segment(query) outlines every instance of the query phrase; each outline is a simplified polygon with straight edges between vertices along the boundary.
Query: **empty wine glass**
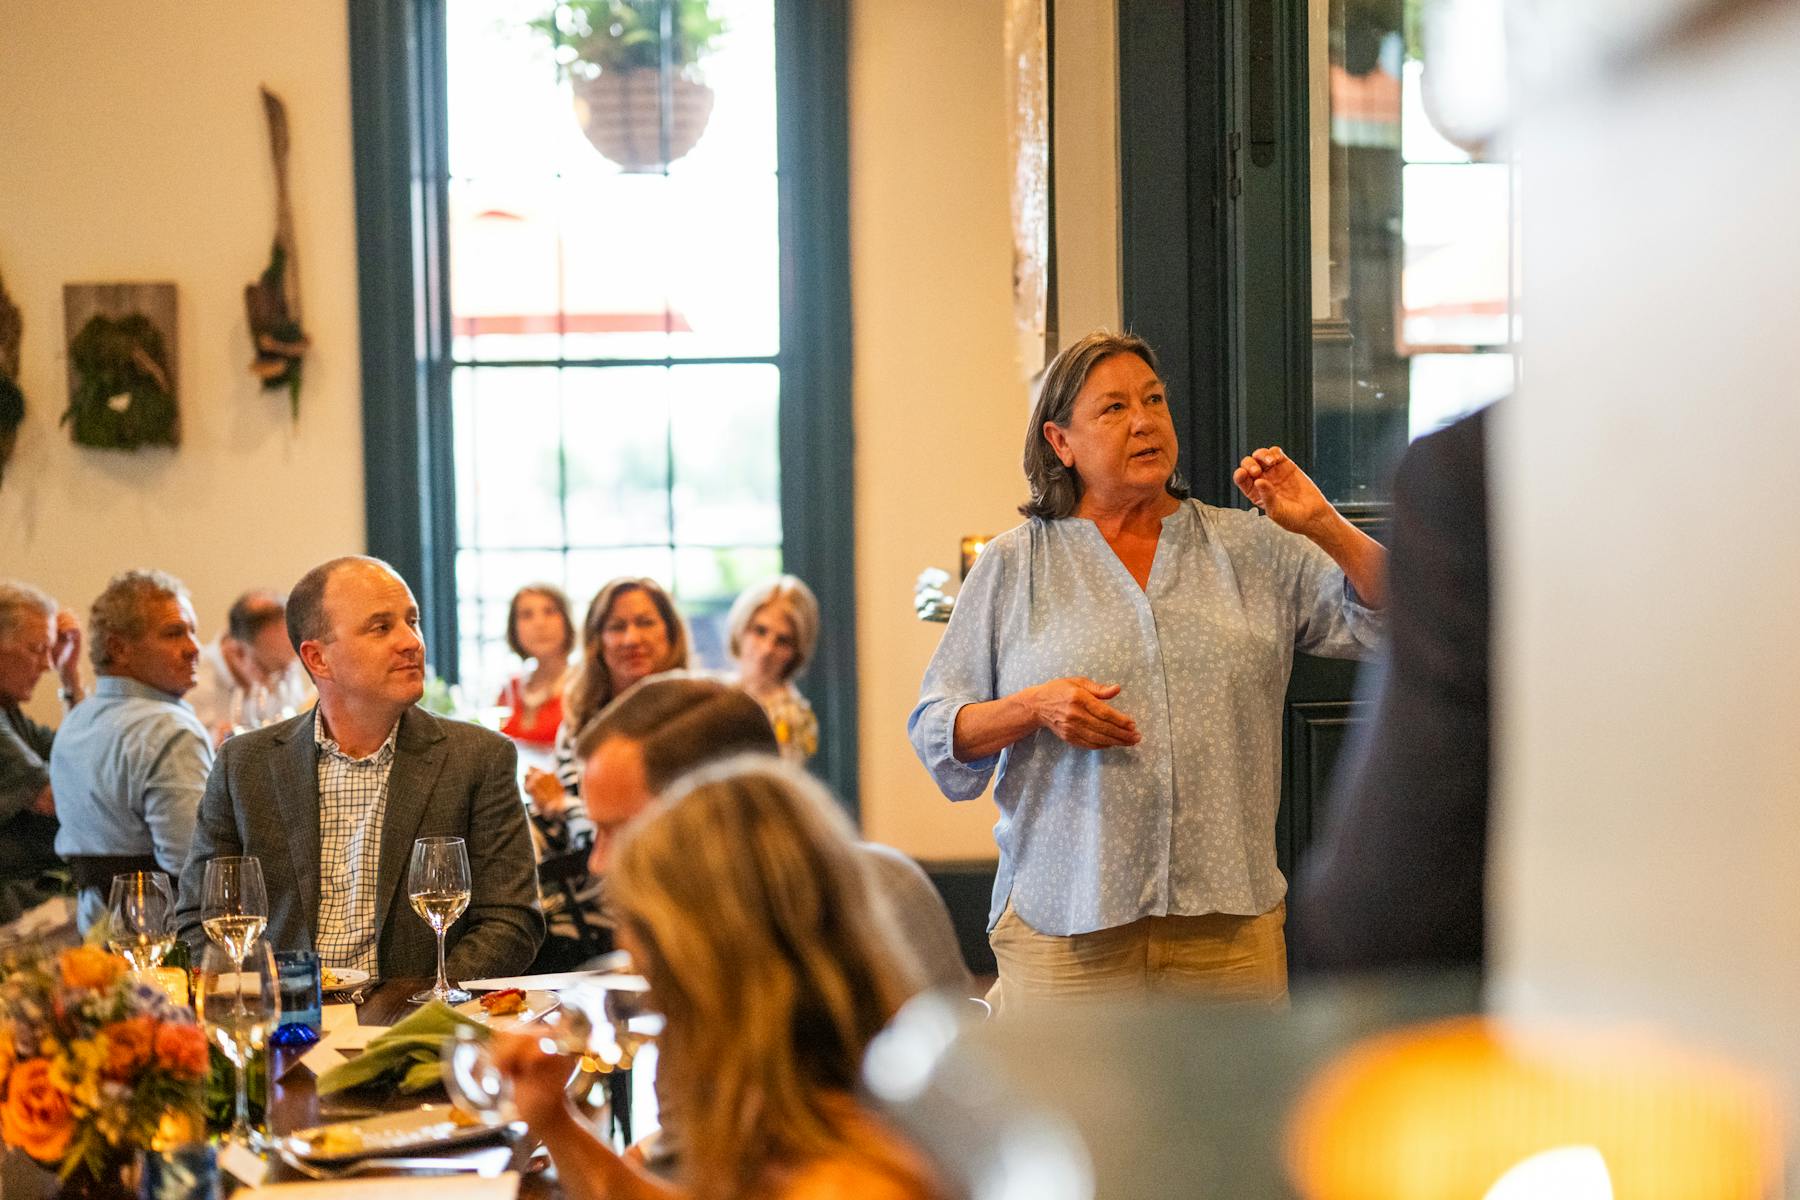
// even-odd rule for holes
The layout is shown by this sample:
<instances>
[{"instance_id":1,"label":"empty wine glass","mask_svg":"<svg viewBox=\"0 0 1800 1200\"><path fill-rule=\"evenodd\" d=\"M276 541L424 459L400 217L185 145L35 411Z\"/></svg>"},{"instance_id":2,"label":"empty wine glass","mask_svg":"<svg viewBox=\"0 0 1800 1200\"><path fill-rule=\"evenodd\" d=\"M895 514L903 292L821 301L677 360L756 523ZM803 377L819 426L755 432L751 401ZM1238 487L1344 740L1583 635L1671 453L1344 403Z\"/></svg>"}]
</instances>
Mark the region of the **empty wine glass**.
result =
<instances>
[{"instance_id":1,"label":"empty wine glass","mask_svg":"<svg viewBox=\"0 0 1800 1200\"><path fill-rule=\"evenodd\" d=\"M228 1140L247 1146L254 1146L248 1111L247 1074L254 1055L263 1050L270 1032L280 1023L279 972L267 942L256 936L243 946L241 955L223 944L209 944L203 950L196 980L195 1007L204 1030L236 1068L235 1116Z\"/></svg>"},{"instance_id":2,"label":"empty wine glass","mask_svg":"<svg viewBox=\"0 0 1800 1200\"><path fill-rule=\"evenodd\" d=\"M471 895L470 873L465 840L459 837L428 837L418 839L413 847L408 884L409 897L414 911L431 926L437 940L437 973L435 986L412 996L413 1003L434 999L451 1004L460 1003L471 999L471 993L447 981L445 963L445 941L448 928L467 908Z\"/></svg>"},{"instance_id":3,"label":"empty wine glass","mask_svg":"<svg viewBox=\"0 0 1800 1200\"><path fill-rule=\"evenodd\" d=\"M173 912L174 900L168 876L156 871L139 871L114 875L109 895L107 945L113 952L125 958L135 972L146 972L160 965L174 944Z\"/></svg>"},{"instance_id":4,"label":"empty wine glass","mask_svg":"<svg viewBox=\"0 0 1800 1200\"><path fill-rule=\"evenodd\" d=\"M565 1085L573 1097L594 1083L596 1074L630 1070L637 1054L661 1033L662 1017L646 1008L645 985L641 979L620 975L604 983L586 982L559 993L559 1007L516 1032L534 1037L541 1053L570 1059L570 1074ZM497 1063L491 1038L463 1025L445 1045L442 1058L443 1080L453 1104L487 1125L507 1124L519 1119L511 1081Z\"/></svg>"},{"instance_id":5,"label":"empty wine glass","mask_svg":"<svg viewBox=\"0 0 1800 1200\"><path fill-rule=\"evenodd\" d=\"M238 962L242 962L252 943L261 937L267 925L268 904L260 860L252 856L221 856L208 861L205 868L202 907L202 926L211 941Z\"/></svg>"}]
</instances>

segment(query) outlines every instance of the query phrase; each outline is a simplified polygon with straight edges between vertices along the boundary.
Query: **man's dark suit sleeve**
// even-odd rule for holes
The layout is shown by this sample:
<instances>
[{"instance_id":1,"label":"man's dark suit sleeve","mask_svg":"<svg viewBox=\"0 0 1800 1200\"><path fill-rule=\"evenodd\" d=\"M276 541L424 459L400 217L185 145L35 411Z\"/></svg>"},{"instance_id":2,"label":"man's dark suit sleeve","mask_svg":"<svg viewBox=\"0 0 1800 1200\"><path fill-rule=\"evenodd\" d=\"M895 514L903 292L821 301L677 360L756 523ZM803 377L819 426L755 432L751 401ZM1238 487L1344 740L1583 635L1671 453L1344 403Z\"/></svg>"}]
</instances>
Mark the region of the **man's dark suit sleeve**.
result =
<instances>
[{"instance_id":1,"label":"man's dark suit sleeve","mask_svg":"<svg viewBox=\"0 0 1800 1200\"><path fill-rule=\"evenodd\" d=\"M176 915L176 935L188 945L196 963L207 939L201 926L205 864L215 857L243 855L244 851L229 783L238 748L229 740L221 746L209 775L199 806L189 854L179 880Z\"/></svg>"},{"instance_id":2,"label":"man's dark suit sleeve","mask_svg":"<svg viewBox=\"0 0 1800 1200\"><path fill-rule=\"evenodd\" d=\"M1326 833L1303 870L1293 907L1296 971L1337 970L1393 966L1479 964L1484 951L1483 904L1489 773L1489 571L1485 458L1486 410L1416 442L1403 458L1394 482L1390 551L1389 647L1379 659L1375 711L1348 751L1326 814Z\"/></svg>"},{"instance_id":3,"label":"man's dark suit sleeve","mask_svg":"<svg viewBox=\"0 0 1800 1200\"><path fill-rule=\"evenodd\" d=\"M540 902L535 858L516 774L517 750L509 741L494 738L491 751L482 755L486 767L471 803L467 843L471 873L471 903L454 946L447 955L446 968L452 978L470 979L517 974L529 969L546 932Z\"/></svg>"}]
</instances>

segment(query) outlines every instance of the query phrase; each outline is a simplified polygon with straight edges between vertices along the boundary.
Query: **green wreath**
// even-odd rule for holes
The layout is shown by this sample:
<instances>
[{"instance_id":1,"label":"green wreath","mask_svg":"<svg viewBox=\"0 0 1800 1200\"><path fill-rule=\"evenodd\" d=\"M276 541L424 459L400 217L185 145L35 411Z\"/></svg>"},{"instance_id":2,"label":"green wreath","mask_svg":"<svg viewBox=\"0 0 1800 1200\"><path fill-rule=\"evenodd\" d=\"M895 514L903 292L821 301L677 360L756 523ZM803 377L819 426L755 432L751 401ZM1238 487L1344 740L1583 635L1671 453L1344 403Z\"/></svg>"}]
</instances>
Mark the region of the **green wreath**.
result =
<instances>
[{"instance_id":1,"label":"green wreath","mask_svg":"<svg viewBox=\"0 0 1800 1200\"><path fill-rule=\"evenodd\" d=\"M61 423L71 425L73 438L78 444L107 449L133 449L146 445L176 445L178 441L177 409L163 337L147 317L136 313L116 319L96 314L69 345L69 363L80 375Z\"/></svg>"}]
</instances>

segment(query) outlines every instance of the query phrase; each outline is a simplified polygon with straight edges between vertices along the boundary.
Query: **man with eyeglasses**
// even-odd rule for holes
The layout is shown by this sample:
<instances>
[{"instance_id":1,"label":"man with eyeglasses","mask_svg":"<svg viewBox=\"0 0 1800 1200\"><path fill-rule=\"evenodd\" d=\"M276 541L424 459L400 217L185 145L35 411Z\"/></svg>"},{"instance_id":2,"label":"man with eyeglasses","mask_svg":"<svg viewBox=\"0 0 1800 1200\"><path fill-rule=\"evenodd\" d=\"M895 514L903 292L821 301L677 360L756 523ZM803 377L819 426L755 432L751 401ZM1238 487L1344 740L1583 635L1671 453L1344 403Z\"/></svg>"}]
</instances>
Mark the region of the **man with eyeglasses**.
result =
<instances>
[{"instance_id":1,"label":"man with eyeglasses","mask_svg":"<svg viewBox=\"0 0 1800 1200\"><path fill-rule=\"evenodd\" d=\"M64 706L71 709L83 696L79 668L82 637L78 620L45 593L24 583L0 580L0 923L13 919L29 904L42 897L35 886L39 876L59 863L53 847L58 826L48 764L55 732L25 715L21 706L29 700L46 670L57 670Z\"/></svg>"}]
</instances>

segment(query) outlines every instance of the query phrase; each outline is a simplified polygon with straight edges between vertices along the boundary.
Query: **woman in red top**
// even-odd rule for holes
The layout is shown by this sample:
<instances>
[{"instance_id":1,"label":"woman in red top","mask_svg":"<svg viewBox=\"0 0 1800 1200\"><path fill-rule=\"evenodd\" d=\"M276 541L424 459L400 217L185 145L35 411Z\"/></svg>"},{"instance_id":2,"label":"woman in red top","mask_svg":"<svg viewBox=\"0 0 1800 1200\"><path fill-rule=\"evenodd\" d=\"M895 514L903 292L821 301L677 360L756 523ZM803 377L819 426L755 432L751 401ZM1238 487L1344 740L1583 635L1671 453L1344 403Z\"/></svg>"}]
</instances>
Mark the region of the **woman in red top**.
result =
<instances>
[{"instance_id":1,"label":"woman in red top","mask_svg":"<svg viewBox=\"0 0 1800 1200\"><path fill-rule=\"evenodd\" d=\"M532 666L530 671L508 681L497 702L511 710L501 732L525 745L547 751L551 749L562 720L562 686L575 640L568 599L559 588L542 582L523 586L511 600L506 639L513 652Z\"/></svg>"}]
</instances>

